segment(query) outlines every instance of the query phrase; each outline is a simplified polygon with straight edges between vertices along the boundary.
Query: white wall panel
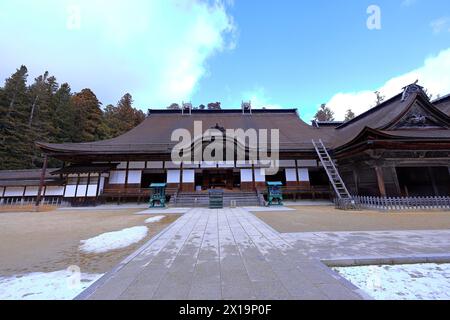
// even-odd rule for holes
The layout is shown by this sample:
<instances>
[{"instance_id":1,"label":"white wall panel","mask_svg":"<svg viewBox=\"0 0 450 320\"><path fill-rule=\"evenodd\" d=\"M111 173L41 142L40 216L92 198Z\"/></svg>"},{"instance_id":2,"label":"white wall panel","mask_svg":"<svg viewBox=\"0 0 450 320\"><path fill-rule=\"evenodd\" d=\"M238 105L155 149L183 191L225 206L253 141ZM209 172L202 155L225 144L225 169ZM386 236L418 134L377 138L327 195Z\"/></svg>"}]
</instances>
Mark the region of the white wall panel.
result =
<instances>
[{"instance_id":1,"label":"white wall panel","mask_svg":"<svg viewBox=\"0 0 450 320\"><path fill-rule=\"evenodd\" d=\"M166 161L165 164L165 168L170 169L175 169L180 168L181 164L174 163L170 161Z\"/></svg>"},{"instance_id":2,"label":"white wall panel","mask_svg":"<svg viewBox=\"0 0 450 320\"><path fill-rule=\"evenodd\" d=\"M296 166L295 160L280 160L279 162L279 166L283 168L295 168Z\"/></svg>"},{"instance_id":3,"label":"white wall panel","mask_svg":"<svg viewBox=\"0 0 450 320\"><path fill-rule=\"evenodd\" d=\"M100 194L102 193L104 189L105 179L104 177L101 177L100 181L99 194Z\"/></svg>"},{"instance_id":4,"label":"white wall panel","mask_svg":"<svg viewBox=\"0 0 450 320\"><path fill-rule=\"evenodd\" d=\"M68 198L67 197L71 198L69 197L75 197L76 185L68 185L67 184L66 189L64 196L64 197Z\"/></svg>"},{"instance_id":5,"label":"white wall panel","mask_svg":"<svg viewBox=\"0 0 450 320\"><path fill-rule=\"evenodd\" d=\"M64 195L64 187L60 186L47 186L45 192L45 196L60 196Z\"/></svg>"},{"instance_id":6,"label":"white wall panel","mask_svg":"<svg viewBox=\"0 0 450 320\"><path fill-rule=\"evenodd\" d=\"M199 163L197 162L198 163L192 162L188 163L183 163L183 168L192 169L199 168Z\"/></svg>"},{"instance_id":7,"label":"white wall panel","mask_svg":"<svg viewBox=\"0 0 450 320\"><path fill-rule=\"evenodd\" d=\"M167 173L167 183L180 183L180 170L168 170Z\"/></svg>"},{"instance_id":8,"label":"white wall panel","mask_svg":"<svg viewBox=\"0 0 450 320\"><path fill-rule=\"evenodd\" d=\"M37 196L39 187L27 187L25 191L25 196ZM42 191L43 194L44 190L44 188Z\"/></svg>"},{"instance_id":9,"label":"white wall panel","mask_svg":"<svg viewBox=\"0 0 450 320\"><path fill-rule=\"evenodd\" d=\"M240 170L241 178L241 182L252 182L253 180L252 169L242 169Z\"/></svg>"},{"instance_id":10,"label":"white wall panel","mask_svg":"<svg viewBox=\"0 0 450 320\"><path fill-rule=\"evenodd\" d=\"M87 185L78 185L78 187L76 195L78 197L85 197L86 192L87 188Z\"/></svg>"},{"instance_id":11,"label":"white wall panel","mask_svg":"<svg viewBox=\"0 0 450 320\"><path fill-rule=\"evenodd\" d=\"M265 169L263 168L259 169L255 169L255 182L265 182L266 180Z\"/></svg>"},{"instance_id":12,"label":"white wall panel","mask_svg":"<svg viewBox=\"0 0 450 320\"><path fill-rule=\"evenodd\" d=\"M117 169L126 169L127 167L127 162L121 162L117 167Z\"/></svg>"},{"instance_id":13,"label":"white wall panel","mask_svg":"<svg viewBox=\"0 0 450 320\"><path fill-rule=\"evenodd\" d=\"M87 192L88 197L96 197L97 187L97 185L89 185L88 188L88 194Z\"/></svg>"},{"instance_id":14,"label":"white wall panel","mask_svg":"<svg viewBox=\"0 0 450 320\"><path fill-rule=\"evenodd\" d=\"M246 168L250 168L252 167L252 163L248 161L236 161L236 167Z\"/></svg>"},{"instance_id":15,"label":"white wall panel","mask_svg":"<svg viewBox=\"0 0 450 320\"><path fill-rule=\"evenodd\" d=\"M297 165L300 167L317 167L317 161L312 159L313 160L297 160Z\"/></svg>"},{"instance_id":16,"label":"white wall panel","mask_svg":"<svg viewBox=\"0 0 450 320\"><path fill-rule=\"evenodd\" d=\"M212 162L206 161L207 162L203 161L205 162L201 162L200 167L203 168L216 168L217 166L217 162L211 161Z\"/></svg>"},{"instance_id":17,"label":"white wall panel","mask_svg":"<svg viewBox=\"0 0 450 320\"><path fill-rule=\"evenodd\" d=\"M308 182L310 181L309 176L309 172L307 168L299 168L298 171L299 177L299 181L304 182Z\"/></svg>"},{"instance_id":18,"label":"white wall panel","mask_svg":"<svg viewBox=\"0 0 450 320\"><path fill-rule=\"evenodd\" d=\"M110 173L109 184L125 184L126 172L127 171L111 171Z\"/></svg>"},{"instance_id":19,"label":"white wall panel","mask_svg":"<svg viewBox=\"0 0 450 320\"><path fill-rule=\"evenodd\" d=\"M133 170L128 172L128 184L140 184L141 182L142 175L142 171Z\"/></svg>"},{"instance_id":20,"label":"white wall panel","mask_svg":"<svg viewBox=\"0 0 450 320\"><path fill-rule=\"evenodd\" d=\"M148 161L147 164L147 168L150 169L162 169L163 167L163 162L161 161Z\"/></svg>"},{"instance_id":21,"label":"white wall panel","mask_svg":"<svg viewBox=\"0 0 450 320\"><path fill-rule=\"evenodd\" d=\"M130 162L129 165L129 169L145 169L145 165L146 165L145 161L141 161L143 162Z\"/></svg>"},{"instance_id":22,"label":"white wall panel","mask_svg":"<svg viewBox=\"0 0 450 320\"><path fill-rule=\"evenodd\" d=\"M6 187L5 196L6 197L21 197L23 196L24 188L25 187Z\"/></svg>"},{"instance_id":23,"label":"white wall panel","mask_svg":"<svg viewBox=\"0 0 450 320\"><path fill-rule=\"evenodd\" d=\"M235 165L234 161L221 161L223 162L219 162L218 165L219 168L234 168L235 166Z\"/></svg>"},{"instance_id":24,"label":"white wall panel","mask_svg":"<svg viewBox=\"0 0 450 320\"><path fill-rule=\"evenodd\" d=\"M289 169L285 169L286 181L291 182L296 182L297 180L297 178L296 169L291 169L287 168Z\"/></svg>"},{"instance_id":25,"label":"white wall panel","mask_svg":"<svg viewBox=\"0 0 450 320\"><path fill-rule=\"evenodd\" d=\"M195 181L195 170L183 170L183 183L194 183Z\"/></svg>"}]
</instances>

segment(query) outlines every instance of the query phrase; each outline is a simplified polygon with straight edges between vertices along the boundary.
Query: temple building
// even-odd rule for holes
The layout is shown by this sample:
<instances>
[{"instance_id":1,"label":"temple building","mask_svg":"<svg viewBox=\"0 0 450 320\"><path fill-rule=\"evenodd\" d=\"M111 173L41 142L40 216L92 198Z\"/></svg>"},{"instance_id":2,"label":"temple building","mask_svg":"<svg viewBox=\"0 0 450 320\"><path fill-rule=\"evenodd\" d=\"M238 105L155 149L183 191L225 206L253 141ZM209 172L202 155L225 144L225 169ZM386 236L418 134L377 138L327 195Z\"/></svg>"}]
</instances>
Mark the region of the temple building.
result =
<instances>
[{"instance_id":1,"label":"temple building","mask_svg":"<svg viewBox=\"0 0 450 320\"><path fill-rule=\"evenodd\" d=\"M113 200L124 201L147 200L149 195L148 187L152 183L167 183L167 190L174 204L189 204L189 199L210 189L223 189L231 199L234 197L246 204L258 203L266 187L266 182L282 181L284 196L295 198L334 198L341 188L346 188L351 195L370 196L450 196L450 95L431 102L420 86L414 84L406 87L397 95L347 122L323 122L315 121L310 125L301 119L296 109L266 110L253 110L247 103L237 110L194 110L189 107L178 110L149 110L145 121L129 132L110 140L85 143L54 144L37 142L37 146L46 157L56 158L64 163L63 168L34 171L0 171L0 190L1 202L13 199L35 199L40 192L43 199L56 197L73 204L89 204ZM173 163L171 153L177 142L172 141L172 133L178 129L185 129L194 134L194 122L201 122L205 130L212 128L224 132L228 129L256 129L279 130L279 171L274 175L264 175L264 161L242 161L237 158L214 162L194 161ZM341 175L342 185L333 183L334 175Z\"/></svg>"}]
</instances>

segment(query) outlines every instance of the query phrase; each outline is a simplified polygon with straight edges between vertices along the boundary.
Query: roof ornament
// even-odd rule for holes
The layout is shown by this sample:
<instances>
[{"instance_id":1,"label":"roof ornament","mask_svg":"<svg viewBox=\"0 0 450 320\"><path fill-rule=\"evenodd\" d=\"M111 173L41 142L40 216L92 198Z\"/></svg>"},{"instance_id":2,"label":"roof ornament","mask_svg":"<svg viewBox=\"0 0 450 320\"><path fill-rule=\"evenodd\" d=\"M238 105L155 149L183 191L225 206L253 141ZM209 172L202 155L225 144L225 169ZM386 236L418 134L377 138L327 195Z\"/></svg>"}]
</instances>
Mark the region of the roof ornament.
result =
<instances>
[{"instance_id":1,"label":"roof ornament","mask_svg":"<svg viewBox=\"0 0 450 320\"><path fill-rule=\"evenodd\" d=\"M192 113L192 103L189 102L189 103L182 102L182 108L181 106L183 116L186 112L189 115L193 114Z\"/></svg>"},{"instance_id":2,"label":"roof ornament","mask_svg":"<svg viewBox=\"0 0 450 320\"><path fill-rule=\"evenodd\" d=\"M226 131L226 129L218 124L217 122L216 125L210 128L213 129L217 130L223 133L227 132Z\"/></svg>"},{"instance_id":3,"label":"roof ornament","mask_svg":"<svg viewBox=\"0 0 450 320\"><path fill-rule=\"evenodd\" d=\"M241 105L242 113L244 114L249 113L247 114L252 114L252 108L251 101L246 102L242 101Z\"/></svg>"},{"instance_id":4,"label":"roof ornament","mask_svg":"<svg viewBox=\"0 0 450 320\"><path fill-rule=\"evenodd\" d=\"M418 84L419 80L417 79L414 83L407 86L403 88L402 102L406 100L411 94L418 92L423 92L423 87L419 85Z\"/></svg>"}]
</instances>

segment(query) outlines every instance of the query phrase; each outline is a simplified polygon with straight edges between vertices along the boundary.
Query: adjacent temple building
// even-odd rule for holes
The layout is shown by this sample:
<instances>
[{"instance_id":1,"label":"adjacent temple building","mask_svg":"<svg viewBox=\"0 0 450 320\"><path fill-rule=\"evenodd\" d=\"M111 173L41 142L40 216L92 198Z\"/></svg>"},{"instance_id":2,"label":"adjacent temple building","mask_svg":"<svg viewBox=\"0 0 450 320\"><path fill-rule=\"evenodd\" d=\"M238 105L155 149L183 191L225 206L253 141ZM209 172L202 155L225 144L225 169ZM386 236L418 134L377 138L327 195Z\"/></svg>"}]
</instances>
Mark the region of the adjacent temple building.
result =
<instances>
[{"instance_id":1,"label":"adjacent temple building","mask_svg":"<svg viewBox=\"0 0 450 320\"><path fill-rule=\"evenodd\" d=\"M77 205L85 205L108 201L135 201L148 199L150 183L166 183L171 204L192 205L193 198L200 199L205 190L217 188L223 189L229 198L246 205L258 204L267 182L282 181L284 196L295 198L333 198L347 194L365 196L399 197L404 196L450 196L450 95L431 102L420 86L413 84L406 87L401 93L347 122L314 122L310 125L301 120L296 110L252 110L250 104L244 104L240 110L193 110L189 106L180 110L150 110L144 122L132 130L114 139L88 143L69 143L65 144L35 143L44 155L63 161L64 165L61 169L49 169L0 172L0 201L34 201L38 198L63 201ZM173 130L183 128L193 131L195 121L202 121L203 128L234 129L279 129L279 172L274 175L265 175L260 161L235 161L172 163L171 152L177 142L170 141Z\"/></svg>"}]
</instances>

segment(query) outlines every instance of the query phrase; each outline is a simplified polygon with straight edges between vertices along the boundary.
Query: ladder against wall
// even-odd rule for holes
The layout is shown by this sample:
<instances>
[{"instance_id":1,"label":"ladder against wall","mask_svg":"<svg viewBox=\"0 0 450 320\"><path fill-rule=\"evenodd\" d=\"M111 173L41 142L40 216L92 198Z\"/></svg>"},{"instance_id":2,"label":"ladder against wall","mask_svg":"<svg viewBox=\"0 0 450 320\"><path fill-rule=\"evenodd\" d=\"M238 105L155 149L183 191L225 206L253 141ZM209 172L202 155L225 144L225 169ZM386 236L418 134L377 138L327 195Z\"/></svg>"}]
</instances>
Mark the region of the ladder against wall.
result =
<instances>
[{"instance_id":1,"label":"ladder against wall","mask_svg":"<svg viewBox=\"0 0 450 320\"><path fill-rule=\"evenodd\" d=\"M320 160L328 176L330 182L335 192L336 196L336 203L339 208L346 209L351 209L355 207L355 202L353 198L350 194L346 186L339 173L333 160L327 150L321 139L317 142L312 140L313 145Z\"/></svg>"}]
</instances>

